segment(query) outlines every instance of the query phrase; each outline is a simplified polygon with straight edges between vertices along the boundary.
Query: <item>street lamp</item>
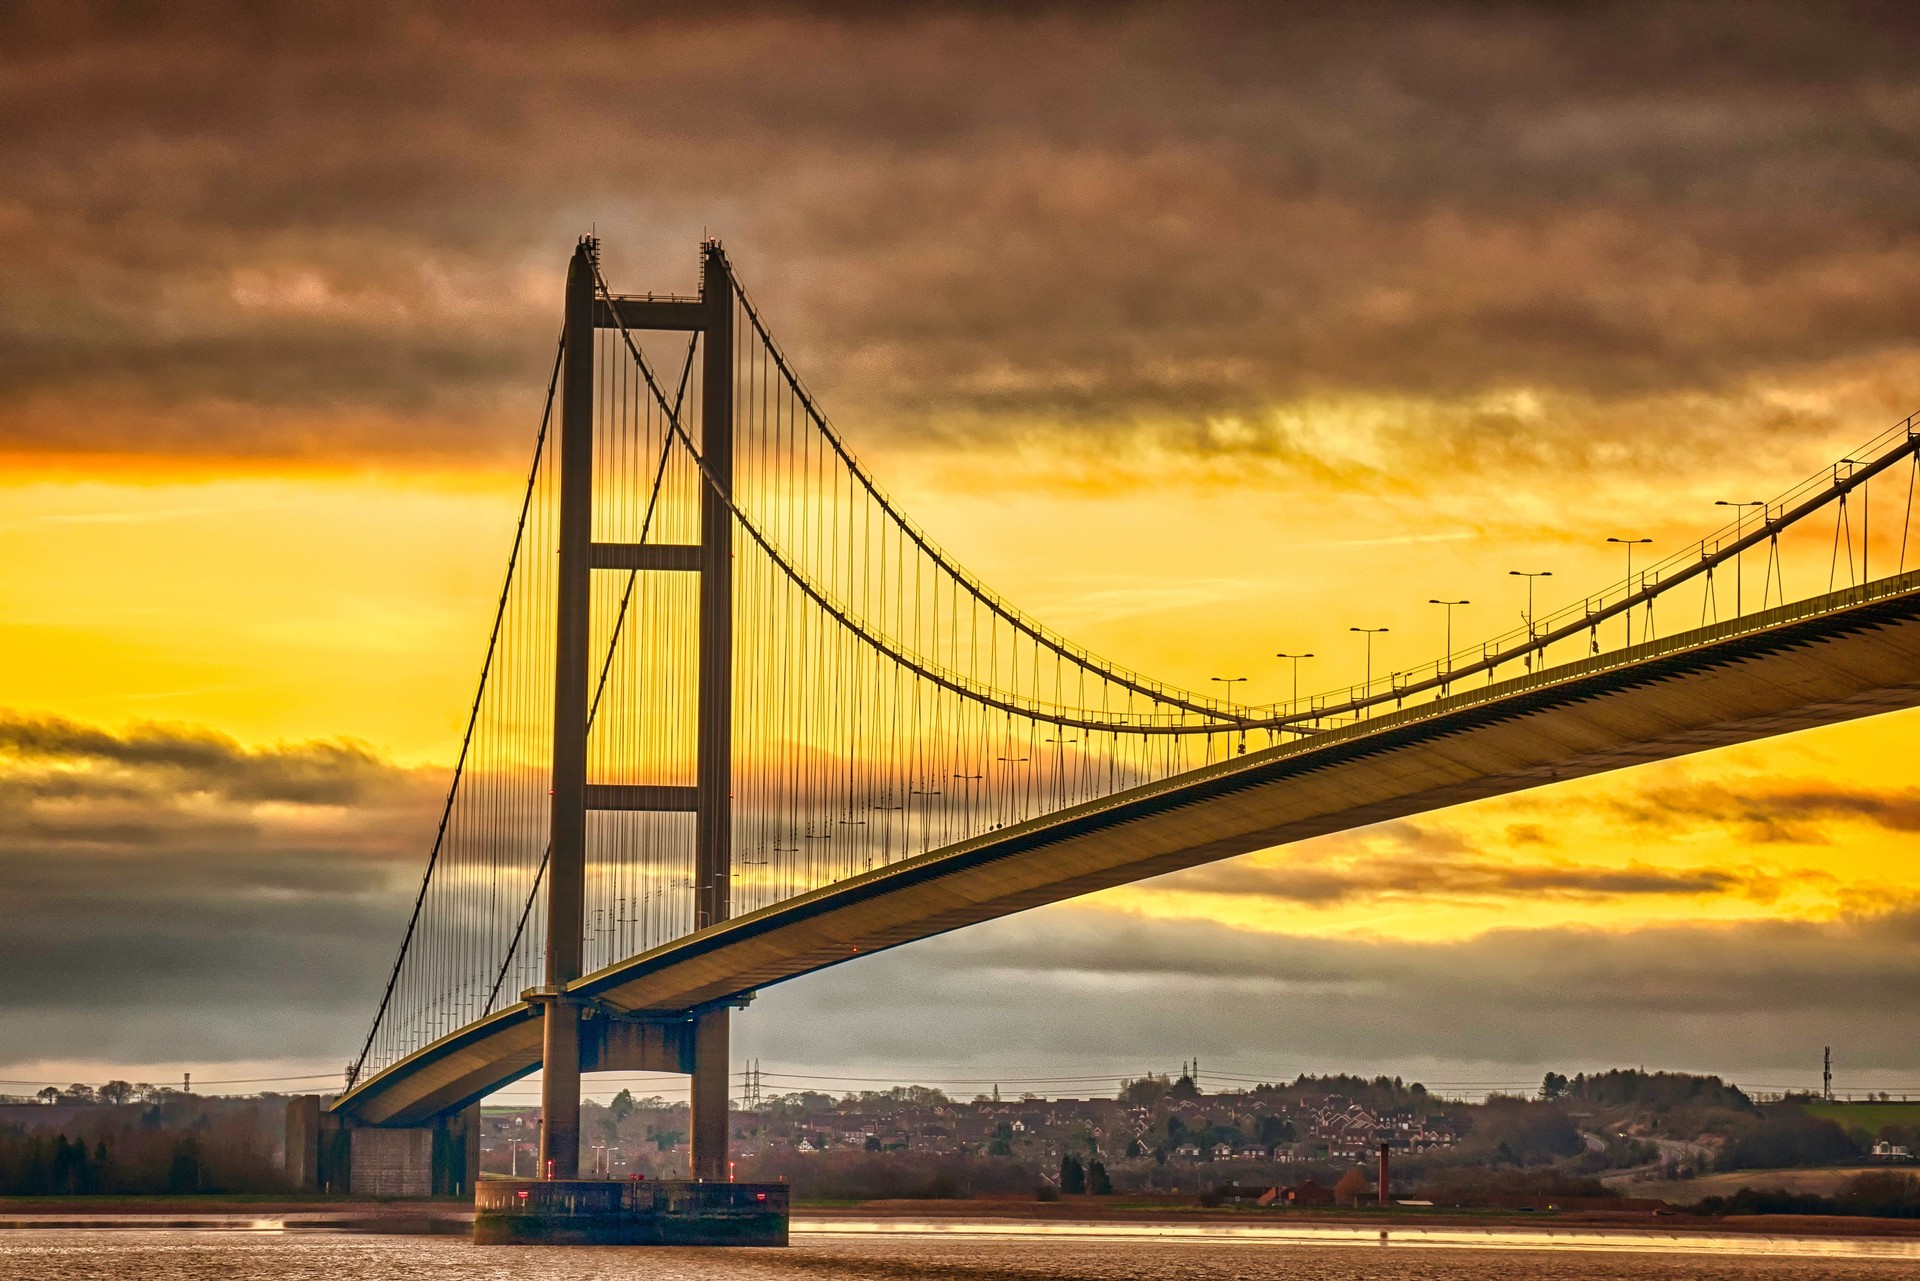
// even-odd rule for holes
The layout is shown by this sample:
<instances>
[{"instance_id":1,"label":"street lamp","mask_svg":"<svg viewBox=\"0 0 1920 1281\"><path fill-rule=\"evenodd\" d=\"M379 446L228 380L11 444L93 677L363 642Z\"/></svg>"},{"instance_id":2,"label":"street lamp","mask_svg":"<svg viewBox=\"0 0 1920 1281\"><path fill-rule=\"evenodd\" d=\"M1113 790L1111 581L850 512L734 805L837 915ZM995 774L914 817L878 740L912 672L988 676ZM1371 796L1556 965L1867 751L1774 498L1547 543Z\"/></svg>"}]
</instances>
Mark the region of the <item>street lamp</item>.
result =
<instances>
[{"instance_id":1,"label":"street lamp","mask_svg":"<svg viewBox=\"0 0 1920 1281\"><path fill-rule=\"evenodd\" d=\"M1298 704L1298 664L1301 659L1315 657L1313 652L1294 653L1278 652L1275 657L1291 661L1292 667L1292 694L1289 706Z\"/></svg>"},{"instance_id":2,"label":"street lamp","mask_svg":"<svg viewBox=\"0 0 1920 1281\"><path fill-rule=\"evenodd\" d=\"M1044 742L1055 746L1055 762L1054 762L1056 789L1061 804L1065 805L1065 769L1064 746L1076 744L1079 740L1072 737L1047 737Z\"/></svg>"},{"instance_id":3,"label":"street lamp","mask_svg":"<svg viewBox=\"0 0 1920 1281\"><path fill-rule=\"evenodd\" d=\"M1536 579L1553 575L1551 571L1528 572L1524 571L1508 571L1510 576L1519 576L1527 579L1528 593L1528 605L1526 616L1530 641L1535 637L1534 620L1534 588Z\"/></svg>"},{"instance_id":4,"label":"street lamp","mask_svg":"<svg viewBox=\"0 0 1920 1281\"><path fill-rule=\"evenodd\" d=\"M964 793L964 802L967 818L970 822L972 815L972 784L985 778L984 773L968 774L956 773L951 776L957 780L962 780L966 782L966 787Z\"/></svg>"},{"instance_id":5,"label":"street lamp","mask_svg":"<svg viewBox=\"0 0 1920 1281\"><path fill-rule=\"evenodd\" d=\"M1444 663L1449 675L1451 668L1451 612L1454 607L1469 605L1470 601L1465 599L1457 600L1430 599L1428 603L1444 606L1446 616L1446 647L1444 657ZM1447 692L1447 682L1443 679L1443 693Z\"/></svg>"},{"instance_id":6,"label":"street lamp","mask_svg":"<svg viewBox=\"0 0 1920 1281\"><path fill-rule=\"evenodd\" d=\"M1010 764L1025 763L1030 759L1026 756L1016 757L998 756L995 760L1000 763ZM1006 784L1007 790L1006 794L1010 812L1011 806L1014 799L1014 793L1009 771L1009 776Z\"/></svg>"},{"instance_id":7,"label":"street lamp","mask_svg":"<svg viewBox=\"0 0 1920 1281\"><path fill-rule=\"evenodd\" d=\"M1625 592L1629 597L1633 594L1632 556L1634 546L1651 544L1651 538L1639 538L1635 539L1608 537L1606 541L1611 544L1624 545L1626 553L1626 581ZM1626 634L1627 642L1631 646L1631 610L1627 612Z\"/></svg>"},{"instance_id":8,"label":"street lamp","mask_svg":"<svg viewBox=\"0 0 1920 1281\"><path fill-rule=\"evenodd\" d=\"M1214 682L1223 684L1225 688L1225 698L1231 714L1231 710L1234 706L1233 697L1233 684L1245 682L1248 678L1244 677L1237 677L1225 678L1216 676L1209 679ZM1239 746L1239 754L1244 754L1246 749L1245 736L1245 731L1243 726Z\"/></svg>"},{"instance_id":9,"label":"street lamp","mask_svg":"<svg viewBox=\"0 0 1920 1281\"><path fill-rule=\"evenodd\" d=\"M1768 504L1763 501L1741 502L1725 500L1716 500L1715 506L1730 507L1736 509L1736 544L1741 539L1743 532L1744 513L1746 509L1757 507L1764 509ZM1736 617L1741 616L1744 611L1743 572L1744 548L1736 553Z\"/></svg>"},{"instance_id":10,"label":"street lamp","mask_svg":"<svg viewBox=\"0 0 1920 1281\"><path fill-rule=\"evenodd\" d=\"M1527 579L1528 595L1528 605L1525 618L1529 636L1529 650L1526 660L1526 667L1530 672L1532 665L1532 644L1536 636L1535 625L1534 597L1535 579L1552 576L1551 571L1509 571L1509 576L1519 576Z\"/></svg>"},{"instance_id":11,"label":"street lamp","mask_svg":"<svg viewBox=\"0 0 1920 1281\"><path fill-rule=\"evenodd\" d=\"M1387 627L1372 628L1350 627L1350 632L1362 633L1366 638L1366 685L1364 689L1363 698L1369 696L1371 692L1371 645L1373 635L1389 632Z\"/></svg>"}]
</instances>

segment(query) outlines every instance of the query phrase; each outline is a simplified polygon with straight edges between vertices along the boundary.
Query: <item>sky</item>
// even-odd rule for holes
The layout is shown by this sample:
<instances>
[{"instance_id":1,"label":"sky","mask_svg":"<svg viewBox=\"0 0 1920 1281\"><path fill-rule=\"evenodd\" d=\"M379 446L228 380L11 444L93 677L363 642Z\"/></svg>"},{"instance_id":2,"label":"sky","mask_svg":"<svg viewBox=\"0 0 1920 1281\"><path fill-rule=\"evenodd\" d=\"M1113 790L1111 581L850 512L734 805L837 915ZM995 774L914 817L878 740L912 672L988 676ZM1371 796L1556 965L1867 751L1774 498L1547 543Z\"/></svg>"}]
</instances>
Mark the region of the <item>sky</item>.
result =
<instances>
[{"instance_id":1,"label":"sky","mask_svg":"<svg viewBox=\"0 0 1920 1281\"><path fill-rule=\"evenodd\" d=\"M1643 5L749 6L8 6L0 30L0 666L0 1092L53 1079L256 1080L337 1071L363 1037L418 879L478 667L544 388L570 246L594 230L616 289L690 291L701 237L718 236L811 389L901 505L986 583L1098 653L1193 688L1230 673L1255 700L1289 692L1281 650L1313 650L1303 687L1353 682L1364 660L1350 625L1389 626L1377 662L1427 662L1444 644L1436 597L1463 598L1455 638L1508 631L1525 602L1512 568L1552 568L1544 609L1619 578L1619 535L1675 549L1717 527L1715 500L1770 497L1920 408L1920 96L1906 63L1918 24L1904 5ZM1840 1086L1916 1085L1919 786L1909 771L1920 715L1908 712L1536 791L1262 853L979 927L763 992L735 1034L776 1083L1113 1077L1201 1060L1228 1079L1339 1069L1471 1084L1638 1063L1806 1086L1832 1044Z\"/></svg>"}]
</instances>

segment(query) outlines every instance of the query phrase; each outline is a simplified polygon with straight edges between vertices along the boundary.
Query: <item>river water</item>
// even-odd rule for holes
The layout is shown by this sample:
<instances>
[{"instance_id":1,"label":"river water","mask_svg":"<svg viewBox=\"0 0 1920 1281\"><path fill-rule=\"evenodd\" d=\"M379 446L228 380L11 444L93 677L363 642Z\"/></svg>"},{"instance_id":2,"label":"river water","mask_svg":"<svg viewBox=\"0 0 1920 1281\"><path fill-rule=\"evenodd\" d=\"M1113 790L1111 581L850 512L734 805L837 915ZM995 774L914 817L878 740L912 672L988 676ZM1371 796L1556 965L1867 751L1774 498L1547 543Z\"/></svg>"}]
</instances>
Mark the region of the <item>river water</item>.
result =
<instances>
[{"instance_id":1,"label":"river water","mask_svg":"<svg viewBox=\"0 0 1920 1281\"><path fill-rule=\"evenodd\" d=\"M7 1281L475 1281L629 1281L903 1281L908 1278L968 1281L1377 1281L1588 1281L1651 1278L1703 1281L1802 1278L1818 1281L1920 1276L1920 1241L1670 1236L1664 1233L1492 1232L1469 1230L1164 1229L1114 1226L860 1223L798 1225L786 1250L477 1247L458 1237L383 1236L291 1230L263 1219L217 1230L127 1228L0 1231L0 1277Z\"/></svg>"}]
</instances>

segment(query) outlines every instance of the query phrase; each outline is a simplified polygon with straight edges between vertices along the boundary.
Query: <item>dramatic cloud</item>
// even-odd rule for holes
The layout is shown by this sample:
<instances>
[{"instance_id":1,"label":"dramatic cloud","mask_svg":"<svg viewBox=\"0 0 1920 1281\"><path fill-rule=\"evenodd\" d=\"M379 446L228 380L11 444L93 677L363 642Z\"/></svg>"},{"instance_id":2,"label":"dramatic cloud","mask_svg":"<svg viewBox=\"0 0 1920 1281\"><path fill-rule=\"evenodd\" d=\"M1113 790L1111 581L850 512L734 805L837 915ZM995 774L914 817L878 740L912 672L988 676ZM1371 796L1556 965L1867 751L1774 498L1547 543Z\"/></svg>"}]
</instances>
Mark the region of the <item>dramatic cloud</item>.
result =
<instances>
[{"instance_id":1,"label":"dramatic cloud","mask_svg":"<svg viewBox=\"0 0 1920 1281\"><path fill-rule=\"evenodd\" d=\"M1621 904L1638 899L1734 898L1762 904L1776 903L1789 883L1802 889L1815 880L1830 891L1840 888L1832 876L1801 871L1793 876L1728 863L1721 852L1710 865L1658 866L1636 858L1604 863L1570 857L1564 846L1607 835L1604 827L1550 837L1534 824L1497 826L1430 815L1306 841L1280 850L1176 872L1143 885L1141 890L1224 895L1313 908L1398 904L1438 910L1451 905L1514 906L1547 902ZM1658 820L1676 832L1713 823L1718 817L1660 808ZM1655 820L1641 813L1642 796L1658 794L1651 790L1614 803L1637 827ZM1746 798L1745 814L1767 815L1768 801L1757 795ZM1871 807L1874 797L1866 791L1850 797L1860 809ZM1836 791L1836 804L1849 797Z\"/></svg>"},{"instance_id":2,"label":"dramatic cloud","mask_svg":"<svg viewBox=\"0 0 1920 1281\"><path fill-rule=\"evenodd\" d=\"M1920 20L1910 6L1721 0L1659 6L1429 3L1151 6L526 4L259 6L193 0L160 8L12 4L0 19L0 455L51 455L73 476L107 455L346 468L524 456L552 355L565 253L597 226L616 288L690 289L700 235L720 235L799 369L863 448L920 448L935 517L1019 542L999 564L1046 575L1099 640L1207 675L1226 646L1319 650L1308 679L1351 680L1355 653L1311 637L1364 599L1401 663L1440 652L1430 595L1475 597L1462 626L1512 626L1520 601L1507 557L1546 542L1565 585L1617 528L1689 546L1684 514L1786 482L1902 416L1920 379L1920 97L1908 63ZM768 991L741 1023L773 1059L887 1063L1241 1054L1308 1067L1448 1061L1784 1069L1831 1042L1889 1068L1908 1062L1915 923L1891 902L1829 923L1501 932L1449 943L1303 939L1068 904ZM250 747L198 728L101 729L57 719L0 716L0 1059L343 1058L366 1026L401 932L444 780L346 740ZM1844 825L1904 833L1920 824L1920 795L1820 783L1719 790L1685 781L1591 804L1590 825L1644 840L1702 830L1776 847L1732 856L1724 839L1689 866L1584 848L1532 812L1500 842L1452 836L1444 820L1168 878L1224 914L1447 904L1458 922L1526 908L1623 923L1704 906L1837 911L1878 887L1800 904L1771 856ZM68 709L224 681L312 681L300 735L369 724L336 707L380 698L450 651L413 580L361 612L249 608L279 666L252 667L261 638L139 629L96 573L161 559L16 535L35 581L81 584L20 611L45 652L169 656L160 675L81 702L97 667L31 696ZM1220 520L1219 548L1151 564L1140 543L1217 516L1206 504L1084 512L1061 493L1204 474L1267 481L1274 528ZM182 580L221 547L180 541L137 608L225 618ZM287 546L236 520L219 537L258 541L259 580L318 593ZM1118 563L1032 552L1085 518ZM338 528L410 545L434 519L411 512L380 528L356 509ZM1026 474L1061 522L1003 519ZM380 555L328 524L327 548L344 562ZM493 550L475 574L482 618L498 578ZM439 711L406 750L441 749ZM95 519L96 497L44 519Z\"/></svg>"},{"instance_id":3,"label":"dramatic cloud","mask_svg":"<svg viewBox=\"0 0 1920 1281\"><path fill-rule=\"evenodd\" d=\"M637 289L687 288L701 230L721 235L828 401L873 429L956 432L1075 428L1109 444L1142 433L1180 450L1323 458L1329 436L1376 463L1617 465L1742 443L1786 446L1889 418L1916 366L1920 102L1902 55L1920 29L1906 6L1732 2L1670 6L1377 4L1340 7L754 7L478 6L294 10L194 4L150 13L16 5L0 23L0 160L10 177L0 205L0 446L236 455L495 451L517 446L539 393L570 236L591 221L608 237L612 278Z\"/></svg>"},{"instance_id":4,"label":"dramatic cloud","mask_svg":"<svg viewBox=\"0 0 1920 1281\"><path fill-rule=\"evenodd\" d=\"M949 1075L1016 1065L1085 1073L1091 1064L1157 1067L1194 1053L1277 1072L1341 1067L1418 1072L1436 1080L1523 1079L1537 1069L1645 1062L1723 1070L1758 1080L1796 1073L1817 1044L1844 1044L1856 1069L1897 1071L1909 1053L1900 1029L1920 1013L1920 915L1897 911L1825 921L1647 928L1504 930L1452 942L1304 938L1195 920L1149 920L1094 903L1061 905L902 949L765 991L741 1021L744 1050L777 1062L907 1073L950 1060ZM330 1066L357 1045L396 947L443 781L438 772L401 770L359 745L319 742L250 749L202 729L148 725L116 732L61 719L0 716L0 870L3 1063L294 1061ZM1274 862L1266 855L1193 870L1158 885L1314 906L1425 899L1522 903L1544 897L1590 900L1769 894L1768 878L1738 869L1611 868L1562 859L1501 863L1446 826L1394 823L1367 833L1375 858L1345 847ZM1873 794L1829 790L1821 814L1878 811ZM1531 849L1541 836L1521 829L1508 838Z\"/></svg>"},{"instance_id":5,"label":"dramatic cloud","mask_svg":"<svg viewBox=\"0 0 1920 1281\"><path fill-rule=\"evenodd\" d=\"M353 743L302 743L253 751L205 730L147 725L119 734L63 720L0 715L0 895L8 926L0 935L0 970L10 977L0 1001L6 1061L63 1056L149 1062L178 1052L215 1058L315 1056L322 1063L337 1057L372 1011L368 1003L397 942L441 783L438 773L400 770Z\"/></svg>"},{"instance_id":6,"label":"dramatic cloud","mask_svg":"<svg viewBox=\"0 0 1920 1281\"><path fill-rule=\"evenodd\" d=\"M1767 895L1770 879L1715 869L1668 870L1639 865L1613 868L1560 864L1522 866L1484 860L1423 861L1415 860L1382 860L1351 867L1257 863L1239 860L1181 874L1172 884L1185 891L1256 896L1316 906L1412 897L1428 901L1551 897L1590 900L1640 896L1731 894Z\"/></svg>"},{"instance_id":7,"label":"dramatic cloud","mask_svg":"<svg viewBox=\"0 0 1920 1281\"><path fill-rule=\"evenodd\" d=\"M1920 789L1875 789L1830 782L1806 780L1739 787L1692 782L1647 788L1613 803L1620 816L1645 829L1694 830L1710 825L1733 829L1742 839L1763 843L1827 844L1837 823L1865 824L1898 833L1920 832Z\"/></svg>"},{"instance_id":8,"label":"dramatic cloud","mask_svg":"<svg viewBox=\"0 0 1920 1281\"><path fill-rule=\"evenodd\" d=\"M1729 1072L1753 1085L1801 1084L1817 1079L1821 1044L1841 1045L1850 1071L1898 1072L1912 1065L1906 1025L1920 1013L1920 917L1909 913L1817 923L1778 922L1630 930L1516 929L1448 943L1304 939L1229 928L1214 922L1149 922L1088 906L1043 910L909 947L768 990L741 1020L743 1051L789 1065L947 1065L954 1076L973 1066L1086 1072L1093 1063L1155 1069L1198 1053L1218 1067L1286 1075L1302 1069L1482 1073L1450 1080L1529 1080L1544 1070L1645 1063Z\"/></svg>"},{"instance_id":9,"label":"dramatic cloud","mask_svg":"<svg viewBox=\"0 0 1920 1281\"><path fill-rule=\"evenodd\" d=\"M39 799L126 798L151 794L141 784L151 782L177 797L200 791L225 801L306 805L367 805L391 798L404 785L405 777L364 745L341 742L308 743L251 751L229 738L198 727L140 726L121 734L55 717L21 717L0 713L0 762L7 766L6 783Z\"/></svg>"}]
</instances>

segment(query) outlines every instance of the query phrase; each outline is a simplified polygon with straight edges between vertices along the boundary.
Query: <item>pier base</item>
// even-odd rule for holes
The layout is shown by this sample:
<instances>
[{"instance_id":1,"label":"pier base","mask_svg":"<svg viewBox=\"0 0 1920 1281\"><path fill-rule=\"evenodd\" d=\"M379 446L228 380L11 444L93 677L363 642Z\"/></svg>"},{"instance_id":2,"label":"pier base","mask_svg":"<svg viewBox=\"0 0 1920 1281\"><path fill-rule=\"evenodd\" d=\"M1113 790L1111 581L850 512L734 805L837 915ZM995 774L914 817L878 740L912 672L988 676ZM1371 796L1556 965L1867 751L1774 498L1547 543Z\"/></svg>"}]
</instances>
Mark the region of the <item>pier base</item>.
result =
<instances>
[{"instance_id":1,"label":"pier base","mask_svg":"<svg viewBox=\"0 0 1920 1281\"><path fill-rule=\"evenodd\" d=\"M415 1127L384 1128L361 1125L324 1109L318 1096L307 1095L287 1100L286 1169L291 1184L296 1190L362 1196L399 1197L465 1197L478 1186L480 1148L480 1110L478 1104Z\"/></svg>"},{"instance_id":2,"label":"pier base","mask_svg":"<svg viewBox=\"0 0 1920 1281\"><path fill-rule=\"evenodd\" d=\"M748 1246L784 1246L788 1244L789 1186L783 1183L767 1184L665 1180L661 1181L486 1179L477 1186L474 1240L477 1244Z\"/></svg>"}]
</instances>

